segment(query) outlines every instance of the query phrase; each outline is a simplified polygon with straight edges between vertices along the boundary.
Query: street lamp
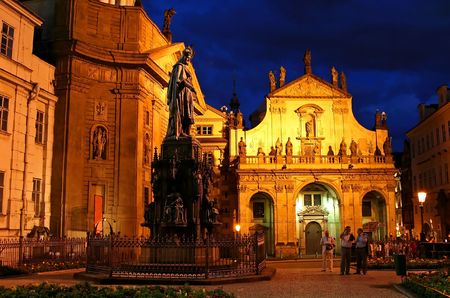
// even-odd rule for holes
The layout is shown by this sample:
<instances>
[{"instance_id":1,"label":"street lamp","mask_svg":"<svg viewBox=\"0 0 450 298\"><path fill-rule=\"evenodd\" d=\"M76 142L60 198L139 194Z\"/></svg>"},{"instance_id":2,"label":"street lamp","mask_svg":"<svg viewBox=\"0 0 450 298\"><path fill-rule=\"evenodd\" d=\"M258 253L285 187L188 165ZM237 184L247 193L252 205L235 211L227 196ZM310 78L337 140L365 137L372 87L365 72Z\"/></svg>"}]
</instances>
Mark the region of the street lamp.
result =
<instances>
[{"instance_id":1,"label":"street lamp","mask_svg":"<svg viewBox=\"0 0 450 298\"><path fill-rule=\"evenodd\" d=\"M423 221L423 205L426 199L427 193L425 192L418 192L419 208L420 206L421 214L421 227L420 240L421 242L425 242L424 224Z\"/></svg>"}]
</instances>

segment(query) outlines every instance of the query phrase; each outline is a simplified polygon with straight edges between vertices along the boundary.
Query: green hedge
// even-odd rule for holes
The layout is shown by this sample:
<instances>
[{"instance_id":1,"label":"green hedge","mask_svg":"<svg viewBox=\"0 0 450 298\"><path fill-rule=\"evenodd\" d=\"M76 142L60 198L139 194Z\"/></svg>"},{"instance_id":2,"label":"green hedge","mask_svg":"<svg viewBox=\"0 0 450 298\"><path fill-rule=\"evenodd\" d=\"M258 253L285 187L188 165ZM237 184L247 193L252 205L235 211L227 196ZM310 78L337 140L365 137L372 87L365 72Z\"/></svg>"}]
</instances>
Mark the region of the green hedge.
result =
<instances>
[{"instance_id":1,"label":"green hedge","mask_svg":"<svg viewBox=\"0 0 450 298\"><path fill-rule=\"evenodd\" d=\"M158 298L173 298L177 297L194 298L223 298L234 297L234 295L219 289L213 290L194 290L189 287L181 287L177 288L167 287L138 287L134 288L116 287L96 287L92 286L87 283L68 287L43 283L38 285L9 288L0 287L0 297L30 298L39 297L94 297L98 298L107 297L134 297L141 298L145 297Z\"/></svg>"},{"instance_id":2,"label":"green hedge","mask_svg":"<svg viewBox=\"0 0 450 298\"><path fill-rule=\"evenodd\" d=\"M407 279L402 282L402 286L415 293L422 297L450 297L450 277L448 272L442 271L441 272L427 273L413 274L409 274Z\"/></svg>"}]
</instances>

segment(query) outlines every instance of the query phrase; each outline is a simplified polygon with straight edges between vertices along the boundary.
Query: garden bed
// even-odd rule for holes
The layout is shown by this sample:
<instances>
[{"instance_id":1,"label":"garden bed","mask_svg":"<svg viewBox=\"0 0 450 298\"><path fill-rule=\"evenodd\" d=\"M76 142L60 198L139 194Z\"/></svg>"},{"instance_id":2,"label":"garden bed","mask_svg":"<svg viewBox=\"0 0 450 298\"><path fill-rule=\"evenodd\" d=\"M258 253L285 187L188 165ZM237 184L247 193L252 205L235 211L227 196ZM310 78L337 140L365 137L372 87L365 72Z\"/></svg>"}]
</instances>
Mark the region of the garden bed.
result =
<instances>
[{"instance_id":1,"label":"garden bed","mask_svg":"<svg viewBox=\"0 0 450 298\"><path fill-rule=\"evenodd\" d=\"M68 287L43 283L39 285L25 286L20 286L13 288L8 288L0 287L1 297L13 297L18 298L22 297L26 298L33 297L95 297L99 298L106 297L138 297L161 298L165 297L172 298L180 297L195 298L230 298L235 296L220 289L210 290L195 290L188 287L180 287L176 288L170 287L140 287L136 288L114 287L96 287L92 286L87 283Z\"/></svg>"},{"instance_id":2,"label":"garden bed","mask_svg":"<svg viewBox=\"0 0 450 298\"><path fill-rule=\"evenodd\" d=\"M414 259L407 259L407 269L410 270L423 269L427 270L432 269L440 269L450 267L450 261L447 259L438 260L432 259L421 259L418 258ZM395 266L393 258L384 259L380 258L375 259L370 259L368 262L368 269L395 269Z\"/></svg>"},{"instance_id":3,"label":"garden bed","mask_svg":"<svg viewBox=\"0 0 450 298\"><path fill-rule=\"evenodd\" d=\"M438 271L440 272L427 273L413 274L409 274L407 278L403 280L402 285L403 287L412 292L413 292L421 297L450 297L450 277L447 271Z\"/></svg>"}]
</instances>

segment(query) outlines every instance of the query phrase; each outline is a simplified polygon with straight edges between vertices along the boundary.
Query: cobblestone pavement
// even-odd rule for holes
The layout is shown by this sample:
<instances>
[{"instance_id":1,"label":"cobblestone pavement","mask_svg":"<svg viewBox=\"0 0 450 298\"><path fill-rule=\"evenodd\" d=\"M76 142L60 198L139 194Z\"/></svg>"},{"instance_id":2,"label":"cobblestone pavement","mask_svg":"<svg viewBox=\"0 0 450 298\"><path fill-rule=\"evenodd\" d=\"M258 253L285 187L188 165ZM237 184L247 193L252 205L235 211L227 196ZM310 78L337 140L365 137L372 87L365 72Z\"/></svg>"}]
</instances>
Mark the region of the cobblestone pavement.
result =
<instances>
[{"instance_id":1,"label":"cobblestone pavement","mask_svg":"<svg viewBox=\"0 0 450 298\"><path fill-rule=\"evenodd\" d=\"M277 269L275 276L269 281L261 281L249 283L242 283L228 284L221 286L192 286L196 288L222 288L226 291L234 293L238 298L291 297L365 297L405 297L393 288L393 284L397 284L401 282L400 277L397 277L393 271L369 271L367 275L349 275L341 276L338 270L332 273L321 272L317 262L273 262L268 265ZM68 270L42 273L19 277L0 279L0 286L4 286L8 287L20 285L33 284L37 284L44 282L68 285L73 285L81 281L72 279L74 273L83 271L83 269Z\"/></svg>"}]
</instances>

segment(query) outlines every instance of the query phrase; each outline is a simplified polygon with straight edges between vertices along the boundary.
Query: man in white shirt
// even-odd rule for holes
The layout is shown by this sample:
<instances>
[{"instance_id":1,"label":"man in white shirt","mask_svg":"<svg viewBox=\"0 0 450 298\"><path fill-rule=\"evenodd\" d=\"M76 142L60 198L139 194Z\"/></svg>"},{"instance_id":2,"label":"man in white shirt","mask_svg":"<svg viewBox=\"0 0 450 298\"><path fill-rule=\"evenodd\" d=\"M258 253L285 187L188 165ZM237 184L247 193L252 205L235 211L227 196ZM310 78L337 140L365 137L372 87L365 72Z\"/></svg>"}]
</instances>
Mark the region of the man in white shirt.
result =
<instances>
[{"instance_id":1,"label":"man in white shirt","mask_svg":"<svg viewBox=\"0 0 450 298\"><path fill-rule=\"evenodd\" d=\"M330 273L333 269L333 253L335 245L335 239L329 235L329 231L325 229L324 236L321 238L320 243L322 247L322 271L325 272L327 267Z\"/></svg>"}]
</instances>

